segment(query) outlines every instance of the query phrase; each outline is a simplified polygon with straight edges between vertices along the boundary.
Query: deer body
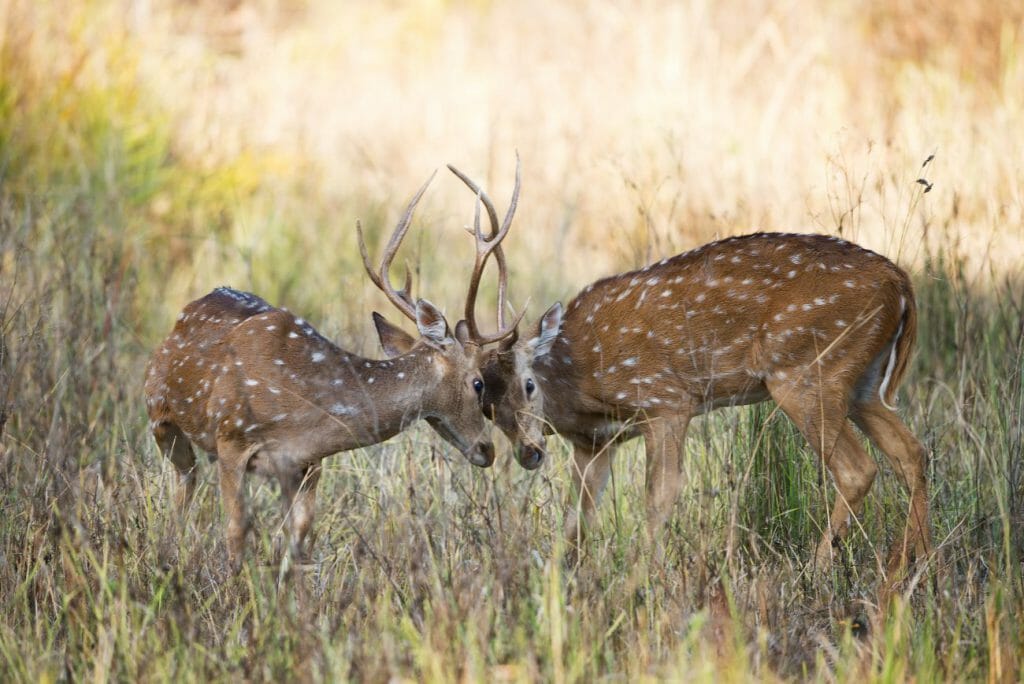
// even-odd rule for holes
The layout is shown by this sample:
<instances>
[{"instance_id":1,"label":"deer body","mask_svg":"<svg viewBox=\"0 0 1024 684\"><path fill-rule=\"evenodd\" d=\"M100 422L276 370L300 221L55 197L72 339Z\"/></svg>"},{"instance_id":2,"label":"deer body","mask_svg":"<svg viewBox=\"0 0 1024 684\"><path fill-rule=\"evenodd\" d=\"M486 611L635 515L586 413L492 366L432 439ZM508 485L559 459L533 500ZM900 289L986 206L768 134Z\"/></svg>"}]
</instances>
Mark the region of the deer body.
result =
<instances>
[{"instance_id":1,"label":"deer body","mask_svg":"<svg viewBox=\"0 0 1024 684\"><path fill-rule=\"evenodd\" d=\"M241 555L248 526L241 483L243 473L254 471L280 480L294 553L303 555L302 544L311 523L319 461L328 455L386 440L422 417L430 417L444 427L448 416L480 413L475 397L465 398L461 380L453 383L444 360L425 344L389 361L373 361L344 351L316 332L312 326L283 309L274 308L257 296L222 287L185 307L171 334L150 362L145 389L151 426L159 446L179 471L182 488L180 503L187 503L194 489L195 444L220 462L222 496L229 521L229 552L234 560ZM448 429L445 434L477 465L490 465L494 449L484 438L484 422L469 416L470 430Z\"/></svg>"},{"instance_id":2,"label":"deer body","mask_svg":"<svg viewBox=\"0 0 1024 684\"><path fill-rule=\"evenodd\" d=\"M221 287L185 307L169 337L155 353L148 367L145 386L150 426L160 449L177 468L181 483L179 505L191 500L195 484L193 443L219 462L221 496L226 516L228 553L236 567L242 558L248 522L242 479L251 470L279 480L293 555L305 558L305 539L312 523L320 460L334 453L382 442L423 417L474 464L485 468L493 463L494 451L481 410L480 348L458 332L453 334L442 314L425 300L412 301L408 276L405 289L395 291L388 278L388 268L407 230L416 204L425 190L425 184L408 206L385 251L379 274L371 270L360 230L360 246L371 278L403 313L416 322L420 334L400 356L386 360L369 360L340 349L300 318L249 293Z\"/></svg>"},{"instance_id":3,"label":"deer body","mask_svg":"<svg viewBox=\"0 0 1024 684\"><path fill-rule=\"evenodd\" d=\"M832 474L837 491L836 504L815 557L820 566L830 561L834 540L846 534L878 470L850 426L849 417L889 458L911 496L907 531L899 551L929 551L925 450L890 408L895 391L906 369L916 333L915 301L908 276L886 258L840 239L815 235L755 234L715 242L635 271L606 278L586 287L564 311L556 304L542 318L532 339L502 346L484 368L484 407L520 449L537 443L525 434L525 426L540 419L574 445L574 479L581 503L569 516L567 535L578 542L594 511L608 476L616 444L639 435L645 438L648 530L652 534L664 522L682 487L682 446L690 418L719 407L756 403L771 398L792 419ZM524 367L537 387L532 397L522 391L514 367Z\"/></svg>"}]
</instances>

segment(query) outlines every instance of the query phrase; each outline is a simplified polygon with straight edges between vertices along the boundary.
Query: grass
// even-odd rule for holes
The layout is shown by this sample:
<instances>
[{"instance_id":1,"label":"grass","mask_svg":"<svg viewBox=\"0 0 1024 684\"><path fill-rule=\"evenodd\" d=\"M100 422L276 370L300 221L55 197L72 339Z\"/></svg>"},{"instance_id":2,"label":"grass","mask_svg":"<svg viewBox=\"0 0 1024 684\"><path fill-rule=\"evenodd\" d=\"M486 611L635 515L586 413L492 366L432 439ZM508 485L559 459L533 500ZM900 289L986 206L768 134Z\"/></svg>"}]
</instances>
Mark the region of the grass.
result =
<instances>
[{"instance_id":1,"label":"grass","mask_svg":"<svg viewBox=\"0 0 1024 684\"><path fill-rule=\"evenodd\" d=\"M0 1L0 392L0 680L82 679L605 680L1020 680L1024 640L1024 271L1019 159L1023 158L1021 16L1011 3L969 1L950 8L907 2L768 8L744 1L717 8L654 2L626 11L612 3L416 3L376 8L323 2L147 4ZM141 391L143 363L188 300L224 282L251 289L306 316L348 347L373 352L369 312L383 303L362 273L352 228L359 216L372 242L388 231L402 204L433 168L450 161L481 179L500 205L510 189L514 147L524 158L524 194L509 247L515 301L533 295L533 315L594 279L731 232L798 228L840 233L893 257L914 274L921 322L917 357L900 394L901 413L928 448L933 530L940 553L887 604L878 600L886 545L898 534L907 501L884 464L855 534L826 582L807 570L832 490L794 428L767 405L719 412L693 422L687 447L690 485L659 541L663 558L643 544L643 459L639 443L623 447L581 568L567 569L560 529L571 498L566 447L556 440L546 467L528 474L505 455L491 470L473 469L422 426L385 444L328 459L321 487L314 570L286 572L268 563L280 516L271 484L251 490L259 530L248 565L235 577L226 564L215 468L204 467L197 502L185 512L173 509L174 477L147 433ZM471 245L457 230L472 205L460 185L440 176L424 201L407 257L418 271L417 291L458 311ZM935 39L952 20L957 28L949 41Z\"/></svg>"}]
</instances>

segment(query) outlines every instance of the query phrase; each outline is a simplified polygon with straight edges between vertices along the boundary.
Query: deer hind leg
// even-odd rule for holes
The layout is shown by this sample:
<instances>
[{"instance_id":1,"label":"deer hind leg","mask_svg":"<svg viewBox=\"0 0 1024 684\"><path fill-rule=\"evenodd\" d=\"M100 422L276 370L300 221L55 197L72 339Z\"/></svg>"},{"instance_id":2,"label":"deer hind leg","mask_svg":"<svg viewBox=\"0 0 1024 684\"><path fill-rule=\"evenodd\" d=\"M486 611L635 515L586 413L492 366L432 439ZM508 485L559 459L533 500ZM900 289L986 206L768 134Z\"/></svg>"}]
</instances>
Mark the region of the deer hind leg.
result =
<instances>
[{"instance_id":1,"label":"deer hind leg","mask_svg":"<svg viewBox=\"0 0 1024 684\"><path fill-rule=\"evenodd\" d=\"M854 517L861 513L864 499L876 476L877 466L864 449L846 418L847 413L845 401L816 388L795 384L769 384L769 390L774 400L795 424L831 474L836 491L836 498L828 523L815 554L815 567L823 571L831 566L834 546L848 534Z\"/></svg>"},{"instance_id":2,"label":"deer hind leg","mask_svg":"<svg viewBox=\"0 0 1024 684\"><path fill-rule=\"evenodd\" d=\"M567 514L566 523L566 538L570 548L577 557L588 527L592 526L597 507L608 479L614 458L615 445L609 444L596 450L574 445L572 471L572 478L576 495L576 503Z\"/></svg>"},{"instance_id":3,"label":"deer hind leg","mask_svg":"<svg viewBox=\"0 0 1024 684\"><path fill-rule=\"evenodd\" d=\"M288 529L290 553L297 562L307 562L309 558L309 551L306 546L306 539L315 517L315 508L316 490L321 474L321 467L317 465L293 472L279 474L286 524Z\"/></svg>"},{"instance_id":4,"label":"deer hind leg","mask_svg":"<svg viewBox=\"0 0 1024 684\"><path fill-rule=\"evenodd\" d=\"M683 463L684 442L690 418L689 414L652 418L639 427L645 439L646 461L646 512L648 537L652 541L670 515L684 484Z\"/></svg>"},{"instance_id":5,"label":"deer hind leg","mask_svg":"<svg viewBox=\"0 0 1024 684\"><path fill-rule=\"evenodd\" d=\"M854 405L851 415L856 424L887 457L911 499L903 538L894 544L890 552L889 564L891 569L905 565L911 553L919 557L927 555L931 550L926 472L927 454L926 449L894 412L887 408L877 399Z\"/></svg>"},{"instance_id":6,"label":"deer hind leg","mask_svg":"<svg viewBox=\"0 0 1024 684\"><path fill-rule=\"evenodd\" d=\"M179 485L176 497L176 506L179 511L184 511L194 496L196 476L195 470L196 460L195 454L190 441L178 427L172 423L161 422L154 425L152 431L160 452L173 464L178 473Z\"/></svg>"}]
</instances>

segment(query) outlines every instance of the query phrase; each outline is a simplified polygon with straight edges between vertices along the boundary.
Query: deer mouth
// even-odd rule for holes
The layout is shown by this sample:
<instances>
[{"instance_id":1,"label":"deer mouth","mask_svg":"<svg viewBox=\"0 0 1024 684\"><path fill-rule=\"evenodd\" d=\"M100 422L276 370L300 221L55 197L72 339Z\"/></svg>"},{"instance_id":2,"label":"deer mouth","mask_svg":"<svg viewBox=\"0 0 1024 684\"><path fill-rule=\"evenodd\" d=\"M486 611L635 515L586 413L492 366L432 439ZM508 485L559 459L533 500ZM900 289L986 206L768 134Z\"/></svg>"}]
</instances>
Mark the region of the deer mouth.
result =
<instances>
[{"instance_id":1,"label":"deer mouth","mask_svg":"<svg viewBox=\"0 0 1024 684\"><path fill-rule=\"evenodd\" d=\"M489 442L477 443L467 451L464 452L470 463L476 466L484 468L491 466L495 459L495 451L493 443Z\"/></svg>"},{"instance_id":2,"label":"deer mouth","mask_svg":"<svg viewBox=\"0 0 1024 684\"><path fill-rule=\"evenodd\" d=\"M471 464L480 467L488 467L492 465L495 459L495 451L493 443L489 441L478 441L474 443L470 443L454 430L442 419L428 415L425 419L439 435L464 455Z\"/></svg>"},{"instance_id":3,"label":"deer mouth","mask_svg":"<svg viewBox=\"0 0 1024 684\"><path fill-rule=\"evenodd\" d=\"M517 460L522 467L527 470L535 470L543 463L545 455L544 449L535 445L524 444L519 446L516 451L516 456Z\"/></svg>"}]
</instances>

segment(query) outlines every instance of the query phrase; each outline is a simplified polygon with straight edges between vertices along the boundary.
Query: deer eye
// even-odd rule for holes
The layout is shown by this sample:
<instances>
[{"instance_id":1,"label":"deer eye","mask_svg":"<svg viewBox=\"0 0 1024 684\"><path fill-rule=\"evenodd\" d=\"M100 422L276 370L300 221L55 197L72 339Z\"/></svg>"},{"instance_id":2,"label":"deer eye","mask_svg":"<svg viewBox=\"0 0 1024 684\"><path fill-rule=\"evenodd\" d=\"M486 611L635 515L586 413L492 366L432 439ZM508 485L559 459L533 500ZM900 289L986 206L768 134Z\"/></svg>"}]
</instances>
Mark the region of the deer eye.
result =
<instances>
[{"instance_id":1,"label":"deer eye","mask_svg":"<svg viewBox=\"0 0 1024 684\"><path fill-rule=\"evenodd\" d=\"M482 394L484 387L483 381L479 378L475 378L472 384L474 390L478 396Z\"/></svg>"},{"instance_id":2,"label":"deer eye","mask_svg":"<svg viewBox=\"0 0 1024 684\"><path fill-rule=\"evenodd\" d=\"M533 379L528 378L525 382L525 389L528 396L532 395L535 389L535 385Z\"/></svg>"}]
</instances>

